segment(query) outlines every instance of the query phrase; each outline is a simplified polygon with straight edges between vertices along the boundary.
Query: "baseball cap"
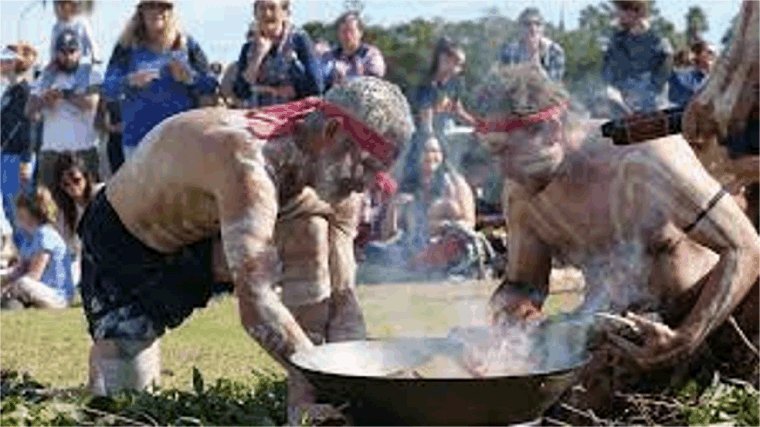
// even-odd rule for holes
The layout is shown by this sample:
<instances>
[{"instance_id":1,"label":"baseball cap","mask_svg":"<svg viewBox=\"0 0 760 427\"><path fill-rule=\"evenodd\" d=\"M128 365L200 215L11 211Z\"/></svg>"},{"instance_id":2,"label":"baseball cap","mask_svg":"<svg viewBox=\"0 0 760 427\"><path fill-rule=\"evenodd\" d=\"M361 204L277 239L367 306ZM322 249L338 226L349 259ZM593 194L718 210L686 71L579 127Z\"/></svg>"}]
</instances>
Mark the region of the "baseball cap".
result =
<instances>
[{"instance_id":1,"label":"baseball cap","mask_svg":"<svg viewBox=\"0 0 760 427\"><path fill-rule=\"evenodd\" d=\"M65 49L76 50L80 50L80 43L78 35L75 31L67 29L61 32L56 40L55 48L57 52Z\"/></svg>"}]
</instances>

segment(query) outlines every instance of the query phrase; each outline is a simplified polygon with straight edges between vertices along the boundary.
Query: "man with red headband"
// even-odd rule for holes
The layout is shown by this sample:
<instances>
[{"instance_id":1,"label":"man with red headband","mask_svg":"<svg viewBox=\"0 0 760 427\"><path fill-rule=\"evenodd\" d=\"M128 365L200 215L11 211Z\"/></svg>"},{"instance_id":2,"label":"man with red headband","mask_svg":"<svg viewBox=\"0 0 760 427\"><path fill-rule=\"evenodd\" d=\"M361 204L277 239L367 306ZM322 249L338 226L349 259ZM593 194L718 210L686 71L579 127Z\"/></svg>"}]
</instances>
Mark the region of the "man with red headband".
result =
<instances>
[{"instance_id":1,"label":"man with red headband","mask_svg":"<svg viewBox=\"0 0 760 427\"><path fill-rule=\"evenodd\" d=\"M478 103L483 119L478 126L479 136L498 164L501 172L512 183L505 194L509 227L507 277L491 297L490 306L495 320L543 318L542 305L549 291L549 276L555 255L584 271L587 295L578 310L579 315L605 311L621 313L631 310L659 313L663 324L631 313L627 323L640 332L642 340L636 344L612 333L612 343L644 369L673 365L693 355L710 333L722 324L743 299L757 277L760 264L760 239L747 217L703 167L679 134L631 146L615 146L600 136L599 126L580 121L567 107L570 100L566 91L529 65L496 70L481 84Z\"/></svg>"},{"instance_id":2,"label":"man with red headband","mask_svg":"<svg viewBox=\"0 0 760 427\"><path fill-rule=\"evenodd\" d=\"M107 394L123 388L144 388L158 379L160 368L158 340L167 329L177 327L195 308L204 306L210 297L212 282L233 281L243 327L271 355L283 365L292 354L326 342L365 338L364 323L354 287L353 243L362 188L372 180L392 192L394 183L384 174L413 131L408 104L397 86L369 76L332 89L322 100L313 98L258 110L200 109L168 118L145 136L135 154L106 185L85 212L79 230L83 243L83 303L93 341L89 387L96 394ZM297 421L302 409L314 408L314 390L295 372L290 372L288 416Z\"/></svg>"}]
</instances>

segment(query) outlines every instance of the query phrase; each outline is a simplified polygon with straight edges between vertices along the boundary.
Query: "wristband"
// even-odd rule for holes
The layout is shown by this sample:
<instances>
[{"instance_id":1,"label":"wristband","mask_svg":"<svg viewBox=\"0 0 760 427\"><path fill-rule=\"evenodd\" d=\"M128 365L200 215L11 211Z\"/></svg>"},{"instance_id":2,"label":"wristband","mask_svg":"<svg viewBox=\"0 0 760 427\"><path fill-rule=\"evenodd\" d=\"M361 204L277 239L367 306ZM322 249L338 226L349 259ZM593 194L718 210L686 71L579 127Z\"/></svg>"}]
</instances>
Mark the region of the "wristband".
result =
<instances>
[{"instance_id":1,"label":"wristband","mask_svg":"<svg viewBox=\"0 0 760 427\"><path fill-rule=\"evenodd\" d=\"M507 285L511 290L524 296L531 300L533 303L543 304L548 295L547 292L541 290L535 286L527 282L521 281L517 281L505 280L502 285Z\"/></svg>"}]
</instances>

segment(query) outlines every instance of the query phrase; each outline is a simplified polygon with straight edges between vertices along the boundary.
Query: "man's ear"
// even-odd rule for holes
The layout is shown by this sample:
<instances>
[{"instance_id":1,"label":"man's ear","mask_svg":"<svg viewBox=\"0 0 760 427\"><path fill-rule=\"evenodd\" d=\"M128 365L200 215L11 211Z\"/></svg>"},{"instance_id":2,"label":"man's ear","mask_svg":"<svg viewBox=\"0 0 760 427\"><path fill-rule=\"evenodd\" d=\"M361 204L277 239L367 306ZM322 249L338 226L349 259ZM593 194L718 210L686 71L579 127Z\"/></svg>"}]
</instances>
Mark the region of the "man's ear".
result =
<instances>
[{"instance_id":1,"label":"man's ear","mask_svg":"<svg viewBox=\"0 0 760 427\"><path fill-rule=\"evenodd\" d=\"M338 136L343 125L343 120L339 117L331 117L326 119L325 120L325 124L322 130L322 146L328 146L333 144Z\"/></svg>"},{"instance_id":2,"label":"man's ear","mask_svg":"<svg viewBox=\"0 0 760 427\"><path fill-rule=\"evenodd\" d=\"M325 124L323 128L323 138L325 143L334 141L340 131L342 124L342 119L335 117L331 118L328 118L325 120Z\"/></svg>"}]
</instances>

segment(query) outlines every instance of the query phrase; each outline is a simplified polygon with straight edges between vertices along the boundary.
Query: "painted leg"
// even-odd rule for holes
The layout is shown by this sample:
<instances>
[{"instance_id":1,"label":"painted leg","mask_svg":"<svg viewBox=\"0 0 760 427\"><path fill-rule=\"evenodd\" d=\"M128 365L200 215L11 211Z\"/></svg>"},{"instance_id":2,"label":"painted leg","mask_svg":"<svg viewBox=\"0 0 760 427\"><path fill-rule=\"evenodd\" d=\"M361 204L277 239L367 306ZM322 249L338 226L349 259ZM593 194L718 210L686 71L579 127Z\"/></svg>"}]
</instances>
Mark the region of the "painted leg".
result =
<instances>
[{"instance_id":1,"label":"painted leg","mask_svg":"<svg viewBox=\"0 0 760 427\"><path fill-rule=\"evenodd\" d=\"M89 362L89 375L88 390L93 394L99 396L111 395L125 389L143 390L160 381L160 339L153 340L96 340L92 345Z\"/></svg>"}]
</instances>

